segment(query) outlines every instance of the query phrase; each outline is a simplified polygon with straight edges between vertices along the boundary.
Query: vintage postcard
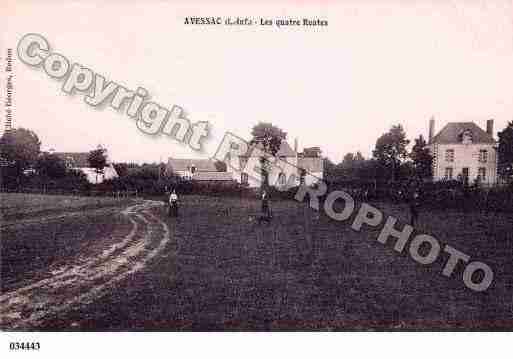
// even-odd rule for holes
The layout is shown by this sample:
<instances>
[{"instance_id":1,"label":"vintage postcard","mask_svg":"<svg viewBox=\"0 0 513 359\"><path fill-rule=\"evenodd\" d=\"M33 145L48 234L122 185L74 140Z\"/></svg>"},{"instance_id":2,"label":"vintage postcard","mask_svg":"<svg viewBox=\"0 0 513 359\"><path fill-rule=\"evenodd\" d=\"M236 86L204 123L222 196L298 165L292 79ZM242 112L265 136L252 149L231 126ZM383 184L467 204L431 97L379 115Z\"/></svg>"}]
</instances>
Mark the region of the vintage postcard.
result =
<instances>
[{"instance_id":1,"label":"vintage postcard","mask_svg":"<svg viewBox=\"0 0 513 359\"><path fill-rule=\"evenodd\" d=\"M0 323L4 332L120 332L447 331L510 331L513 327L513 9L512 1L412 1L388 0L342 1L164 1L36 0L0 2L1 188L1 268ZM40 342L11 341L10 351L38 351Z\"/></svg>"}]
</instances>

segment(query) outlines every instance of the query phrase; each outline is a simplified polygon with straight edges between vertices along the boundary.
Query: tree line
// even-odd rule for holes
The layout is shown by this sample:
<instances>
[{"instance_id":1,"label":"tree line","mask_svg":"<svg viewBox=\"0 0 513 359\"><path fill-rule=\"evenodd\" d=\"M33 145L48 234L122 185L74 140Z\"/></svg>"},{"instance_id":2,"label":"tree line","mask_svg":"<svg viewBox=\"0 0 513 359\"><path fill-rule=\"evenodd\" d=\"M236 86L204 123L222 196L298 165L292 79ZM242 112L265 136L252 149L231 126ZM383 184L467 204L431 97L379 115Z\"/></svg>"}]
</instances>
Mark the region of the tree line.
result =
<instances>
[{"instance_id":1,"label":"tree line","mask_svg":"<svg viewBox=\"0 0 513 359\"><path fill-rule=\"evenodd\" d=\"M393 126L377 139L371 158L366 158L359 152L347 153L340 163L336 164L324 157L324 178L328 183L353 182L361 184L373 182L396 182L412 180L426 181L432 178L432 157L426 147L426 140L421 135L414 139L413 147L408 151L409 141L402 125L398 124ZM81 171L68 167L62 158L52 153L41 151L41 143L36 133L30 129L18 128L5 132L0 139L1 183L2 188L17 188L24 185L40 186L44 188L50 185L55 187L81 189L90 187L85 175ZM175 175L167 172L165 163L145 163L141 165L133 163L115 163L114 167L119 175L118 179L107 181L102 187L123 188L141 188L149 183L153 186L159 187L164 183L172 183L178 181ZM269 155L275 156L278 152L282 141L286 139L287 133L270 122L261 122L253 126L251 144L260 146L265 151L260 159L263 182L261 187L268 187ZM498 173L507 182L513 182L513 120L502 131L498 132ZM107 164L106 148L99 146L90 151L87 158L90 167L95 169L97 177L102 175ZM226 171L226 164L217 162L216 167L218 171Z\"/></svg>"},{"instance_id":2,"label":"tree line","mask_svg":"<svg viewBox=\"0 0 513 359\"><path fill-rule=\"evenodd\" d=\"M432 163L433 159L427 147L427 143L422 134L415 138L412 148L408 150L409 141L402 125L398 124L393 126L376 140L375 146L371 158L366 159L360 152L346 154L341 162L336 164L325 157L324 164L324 177L329 182L367 182L371 181L388 183L415 180L424 182L433 178ZM498 133L498 175L506 182L511 183L513 179L513 121L508 123L504 129Z\"/></svg>"},{"instance_id":3,"label":"tree line","mask_svg":"<svg viewBox=\"0 0 513 359\"><path fill-rule=\"evenodd\" d=\"M39 189L43 192L49 189L74 190L83 190L91 187L86 176L82 171L66 165L64 159L51 152L41 151L41 142L38 136L34 131L24 128L17 128L5 132L0 139L1 183L2 189L11 190L26 188ZM107 163L106 149L100 146L90 151L87 158L90 167L95 169L97 177L103 173Z\"/></svg>"}]
</instances>

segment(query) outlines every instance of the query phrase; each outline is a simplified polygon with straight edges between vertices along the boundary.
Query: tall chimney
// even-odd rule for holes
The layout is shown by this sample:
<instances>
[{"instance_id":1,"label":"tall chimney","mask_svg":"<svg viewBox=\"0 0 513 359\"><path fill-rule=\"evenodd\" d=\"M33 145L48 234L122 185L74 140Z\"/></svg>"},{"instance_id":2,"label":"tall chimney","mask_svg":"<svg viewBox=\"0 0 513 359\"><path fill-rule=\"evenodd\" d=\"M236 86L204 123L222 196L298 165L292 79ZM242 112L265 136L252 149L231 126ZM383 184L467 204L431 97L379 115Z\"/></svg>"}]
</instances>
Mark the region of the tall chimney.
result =
<instances>
[{"instance_id":1,"label":"tall chimney","mask_svg":"<svg viewBox=\"0 0 513 359\"><path fill-rule=\"evenodd\" d=\"M298 148L298 141L297 136L294 140L294 147L295 161L295 165L298 166L299 157ZM299 173L298 174L299 176Z\"/></svg>"},{"instance_id":2,"label":"tall chimney","mask_svg":"<svg viewBox=\"0 0 513 359\"><path fill-rule=\"evenodd\" d=\"M490 120L487 120L486 132L491 136L493 137L493 128L494 120L492 119L488 119Z\"/></svg>"},{"instance_id":3,"label":"tall chimney","mask_svg":"<svg viewBox=\"0 0 513 359\"><path fill-rule=\"evenodd\" d=\"M432 116L429 122L429 139L428 143L432 143L431 142L434 136L435 126L435 121L433 116Z\"/></svg>"}]
</instances>

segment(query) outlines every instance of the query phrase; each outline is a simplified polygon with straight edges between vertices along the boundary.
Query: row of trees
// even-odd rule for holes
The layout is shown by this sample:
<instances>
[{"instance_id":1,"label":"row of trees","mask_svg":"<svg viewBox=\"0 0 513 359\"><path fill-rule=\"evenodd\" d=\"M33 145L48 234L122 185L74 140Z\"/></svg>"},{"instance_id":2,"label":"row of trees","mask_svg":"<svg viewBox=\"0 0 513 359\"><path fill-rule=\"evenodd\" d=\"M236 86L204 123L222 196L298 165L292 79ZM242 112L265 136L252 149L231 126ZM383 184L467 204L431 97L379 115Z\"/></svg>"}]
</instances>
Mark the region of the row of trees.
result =
<instances>
[{"instance_id":1,"label":"row of trees","mask_svg":"<svg viewBox=\"0 0 513 359\"><path fill-rule=\"evenodd\" d=\"M426 146L426 140L421 135L415 139L411 151L407 151L410 141L401 125L396 125L377 139L372 158L367 159L359 152L346 154L341 162L336 164L325 158L324 168L326 180L334 182L341 181L398 181L415 178L422 180L432 177L432 158ZM18 185L27 176L27 172L37 174L40 181L44 183L72 176L78 181L87 182L83 173L69 169L59 157L51 153L41 152L41 143L37 135L29 129L19 128L6 132L0 139L0 158L2 162L2 186ZM259 146L263 151L260 160L263 180L262 187L268 188L269 156L278 154L282 140L286 140L287 133L271 123L261 122L253 126L251 144ZM115 167L120 177L126 182L142 183L143 180L159 181L167 176L164 163L138 165L126 163L118 163ZM506 180L513 180L513 120L498 135L498 158L499 174ZM106 150L100 146L89 152L88 160L90 167L95 168L97 176L102 174L107 162ZM226 171L226 164L218 162L216 166L219 171Z\"/></svg>"},{"instance_id":2,"label":"row of trees","mask_svg":"<svg viewBox=\"0 0 513 359\"><path fill-rule=\"evenodd\" d=\"M178 178L167 172L165 163L145 163L141 165L134 163L115 163L114 167L119 175L118 179L106 181L94 187L88 182L85 174L81 171L69 167L62 157L54 153L41 151L41 141L34 131L22 127L5 132L0 139L1 181L1 188L17 190L21 188L45 192L50 189L63 190L88 191L92 189L103 191L143 191L147 188L151 193L156 192L172 183L176 183ZM107 151L101 145L89 152L87 158L87 166L94 169L96 173L96 183L107 165ZM226 171L226 164L219 162L214 163L218 171Z\"/></svg>"},{"instance_id":3,"label":"row of trees","mask_svg":"<svg viewBox=\"0 0 513 359\"><path fill-rule=\"evenodd\" d=\"M420 181L432 178L432 163L433 159L427 147L427 143L422 134L416 138L410 151L408 149L410 142L401 124L391 126L389 131L385 133L377 139L372 158L366 160L360 152L352 153L347 153L339 164L335 164L326 158L324 162L325 177L329 182L350 181L362 182L375 181L381 181L394 182L414 179ZM286 139L287 133L271 123L261 122L252 128L252 137L251 144L258 145L265 151L260 159L263 180L262 187L268 187L268 155L275 155L279 151L281 142ZM498 171L500 176L508 181L513 180L513 120L498 135Z\"/></svg>"},{"instance_id":4,"label":"row of trees","mask_svg":"<svg viewBox=\"0 0 513 359\"><path fill-rule=\"evenodd\" d=\"M406 133L401 125L396 125L377 139L372 158L366 160L360 152L352 153L347 153L339 164L335 164L328 159L325 159L324 167L326 179L331 182L344 181L357 181L361 182L374 181L378 179L388 181L397 181L415 178L421 180L432 177L432 157L426 147L426 142L422 135L415 139L415 142L411 151L407 149L410 142L406 137Z\"/></svg>"},{"instance_id":5,"label":"row of trees","mask_svg":"<svg viewBox=\"0 0 513 359\"><path fill-rule=\"evenodd\" d=\"M410 177L426 178L432 176L431 169L432 158L425 146L426 142L422 136L416 139L412 151L408 152L407 147L410 143L401 124L393 127L389 131L378 138L372 159L365 159L360 152L352 153L347 153L341 163L335 164L328 159L324 159L325 178L329 181L338 181L357 180L364 181L379 178L386 178L392 181ZM286 140L287 133L271 123L260 122L252 128L252 139L250 144L257 145L264 151L260 159L263 182L261 187L268 187L269 160L266 156L278 154L282 140Z\"/></svg>"},{"instance_id":6,"label":"row of trees","mask_svg":"<svg viewBox=\"0 0 513 359\"><path fill-rule=\"evenodd\" d=\"M23 185L36 185L44 188L51 184L61 187L78 188L87 187L88 183L85 174L80 171L67 167L63 159L55 154L41 151L41 142L35 132L29 129L19 128L5 132L0 139L0 158L2 162L1 171L2 188L18 188ZM89 152L88 158L89 166L95 169L97 176L102 174L107 163L106 149L100 146Z\"/></svg>"}]
</instances>

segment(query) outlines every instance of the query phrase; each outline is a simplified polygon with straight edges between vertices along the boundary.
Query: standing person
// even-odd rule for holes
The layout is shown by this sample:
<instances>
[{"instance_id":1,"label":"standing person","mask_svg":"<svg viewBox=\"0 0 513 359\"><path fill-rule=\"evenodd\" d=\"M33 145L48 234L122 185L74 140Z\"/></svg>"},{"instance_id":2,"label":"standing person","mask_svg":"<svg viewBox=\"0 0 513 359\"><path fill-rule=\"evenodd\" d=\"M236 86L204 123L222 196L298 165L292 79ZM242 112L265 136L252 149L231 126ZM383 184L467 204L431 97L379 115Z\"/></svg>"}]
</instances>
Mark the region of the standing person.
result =
<instances>
[{"instance_id":1,"label":"standing person","mask_svg":"<svg viewBox=\"0 0 513 359\"><path fill-rule=\"evenodd\" d=\"M419 189L414 189L412 194L410 198L410 212L411 218L410 223L413 227L418 220L420 204L420 194L418 190Z\"/></svg>"},{"instance_id":2,"label":"standing person","mask_svg":"<svg viewBox=\"0 0 513 359\"><path fill-rule=\"evenodd\" d=\"M267 219L271 218L269 201L268 196L266 190L263 190L261 200L262 198L262 211L264 218L268 218Z\"/></svg>"},{"instance_id":3,"label":"standing person","mask_svg":"<svg viewBox=\"0 0 513 359\"><path fill-rule=\"evenodd\" d=\"M173 190L169 197L169 217L178 217L178 197L175 190Z\"/></svg>"}]
</instances>

